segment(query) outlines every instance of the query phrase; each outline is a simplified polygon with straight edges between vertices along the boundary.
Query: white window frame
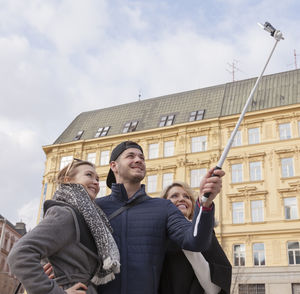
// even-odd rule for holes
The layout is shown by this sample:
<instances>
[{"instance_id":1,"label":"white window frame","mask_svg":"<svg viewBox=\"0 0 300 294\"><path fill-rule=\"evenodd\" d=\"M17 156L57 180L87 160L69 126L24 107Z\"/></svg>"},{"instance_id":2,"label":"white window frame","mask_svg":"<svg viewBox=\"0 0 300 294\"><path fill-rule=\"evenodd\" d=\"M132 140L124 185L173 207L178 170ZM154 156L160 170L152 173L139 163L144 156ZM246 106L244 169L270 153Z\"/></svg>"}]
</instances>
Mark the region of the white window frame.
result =
<instances>
[{"instance_id":1,"label":"white window frame","mask_svg":"<svg viewBox=\"0 0 300 294\"><path fill-rule=\"evenodd\" d=\"M164 144L164 157L169 157L174 155L175 145L175 141L165 141Z\"/></svg>"},{"instance_id":2,"label":"white window frame","mask_svg":"<svg viewBox=\"0 0 300 294\"><path fill-rule=\"evenodd\" d=\"M163 174L162 187L163 189L172 184L173 182L174 174L172 173L165 173Z\"/></svg>"},{"instance_id":3,"label":"white window frame","mask_svg":"<svg viewBox=\"0 0 300 294\"><path fill-rule=\"evenodd\" d=\"M175 114L170 114L172 115L165 115L161 116L159 124L159 127L161 127L173 125L175 118Z\"/></svg>"},{"instance_id":4,"label":"white window frame","mask_svg":"<svg viewBox=\"0 0 300 294\"><path fill-rule=\"evenodd\" d=\"M287 157L289 158L281 158L281 166L282 178L293 177L294 175L293 158L291 157Z\"/></svg>"},{"instance_id":5,"label":"white window frame","mask_svg":"<svg viewBox=\"0 0 300 294\"><path fill-rule=\"evenodd\" d=\"M263 200L252 200L251 203L251 216L252 222L263 222L264 220L264 205Z\"/></svg>"},{"instance_id":6,"label":"white window frame","mask_svg":"<svg viewBox=\"0 0 300 294\"><path fill-rule=\"evenodd\" d=\"M233 202L232 205L232 223L235 224L240 224L244 223L245 210L244 207L244 202L240 201L238 202Z\"/></svg>"},{"instance_id":7,"label":"white window frame","mask_svg":"<svg viewBox=\"0 0 300 294\"><path fill-rule=\"evenodd\" d=\"M203 120L205 110L196 110L198 111L194 111L190 112L189 120L190 122L194 121Z\"/></svg>"},{"instance_id":8,"label":"white window frame","mask_svg":"<svg viewBox=\"0 0 300 294\"><path fill-rule=\"evenodd\" d=\"M256 144L260 143L260 135L259 128L257 127L255 128L249 128L248 131L248 144Z\"/></svg>"},{"instance_id":9,"label":"white window frame","mask_svg":"<svg viewBox=\"0 0 300 294\"><path fill-rule=\"evenodd\" d=\"M284 209L285 219L287 220L298 219L298 211L297 198L295 197L287 197L285 198L284 199Z\"/></svg>"},{"instance_id":10,"label":"white window frame","mask_svg":"<svg viewBox=\"0 0 300 294\"><path fill-rule=\"evenodd\" d=\"M287 243L287 247L288 261L289 265L299 265L300 263L300 242L296 241L288 241Z\"/></svg>"},{"instance_id":11,"label":"white window frame","mask_svg":"<svg viewBox=\"0 0 300 294\"><path fill-rule=\"evenodd\" d=\"M245 261L246 257L245 250L245 244L234 244L233 247L233 265L236 266L245 266Z\"/></svg>"},{"instance_id":12,"label":"white window frame","mask_svg":"<svg viewBox=\"0 0 300 294\"><path fill-rule=\"evenodd\" d=\"M279 134L280 140L286 140L291 138L291 127L290 123L281 123L283 124L279 124Z\"/></svg>"},{"instance_id":13,"label":"white window frame","mask_svg":"<svg viewBox=\"0 0 300 294\"><path fill-rule=\"evenodd\" d=\"M107 127L100 127L97 131L94 137L96 138L106 136L110 128L110 126L105 126Z\"/></svg>"},{"instance_id":14,"label":"white window frame","mask_svg":"<svg viewBox=\"0 0 300 294\"><path fill-rule=\"evenodd\" d=\"M125 123L123 127L122 133L126 133L133 132L137 129L138 123L140 121L131 121L126 123Z\"/></svg>"},{"instance_id":15,"label":"white window frame","mask_svg":"<svg viewBox=\"0 0 300 294\"><path fill-rule=\"evenodd\" d=\"M87 156L87 161L88 161L94 164L96 163L96 152L91 152L93 153L88 153Z\"/></svg>"},{"instance_id":16,"label":"white window frame","mask_svg":"<svg viewBox=\"0 0 300 294\"><path fill-rule=\"evenodd\" d=\"M60 164L60 170L61 170L70 163L72 162L73 158L73 156L71 155L69 156L65 156L61 157Z\"/></svg>"},{"instance_id":17,"label":"white window frame","mask_svg":"<svg viewBox=\"0 0 300 294\"><path fill-rule=\"evenodd\" d=\"M159 143L152 143L148 145L148 159L154 159L159 157Z\"/></svg>"},{"instance_id":18,"label":"white window frame","mask_svg":"<svg viewBox=\"0 0 300 294\"><path fill-rule=\"evenodd\" d=\"M202 152L207 150L207 136L198 136L196 137L192 137L191 140L191 152L193 153L198 152Z\"/></svg>"},{"instance_id":19,"label":"white window frame","mask_svg":"<svg viewBox=\"0 0 300 294\"><path fill-rule=\"evenodd\" d=\"M200 183L204 175L206 174L207 170L206 168L202 168L198 169L191 169L190 172L190 186L193 188L198 188L200 187Z\"/></svg>"},{"instance_id":20,"label":"white window frame","mask_svg":"<svg viewBox=\"0 0 300 294\"><path fill-rule=\"evenodd\" d=\"M148 176L147 177L147 192L149 193L153 193L157 191L157 175L150 175Z\"/></svg>"},{"instance_id":21,"label":"white window frame","mask_svg":"<svg viewBox=\"0 0 300 294\"><path fill-rule=\"evenodd\" d=\"M100 157L100 164L101 166L108 165L109 163L110 155L110 151L108 150L103 150L102 152L101 150Z\"/></svg>"},{"instance_id":22,"label":"white window frame","mask_svg":"<svg viewBox=\"0 0 300 294\"><path fill-rule=\"evenodd\" d=\"M243 164L241 163L237 163L239 164L232 164L231 169L231 175L232 183L239 183L243 182Z\"/></svg>"},{"instance_id":23,"label":"white window frame","mask_svg":"<svg viewBox=\"0 0 300 294\"><path fill-rule=\"evenodd\" d=\"M249 163L250 177L250 181L258 181L262 179L262 165L261 161L254 161L256 162L251 162Z\"/></svg>"},{"instance_id":24,"label":"white window frame","mask_svg":"<svg viewBox=\"0 0 300 294\"><path fill-rule=\"evenodd\" d=\"M264 266L266 265L265 256L265 248L264 243L253 243L252 249L253 257L253 265L256 266Z\"/></svg>"}]
</instances>

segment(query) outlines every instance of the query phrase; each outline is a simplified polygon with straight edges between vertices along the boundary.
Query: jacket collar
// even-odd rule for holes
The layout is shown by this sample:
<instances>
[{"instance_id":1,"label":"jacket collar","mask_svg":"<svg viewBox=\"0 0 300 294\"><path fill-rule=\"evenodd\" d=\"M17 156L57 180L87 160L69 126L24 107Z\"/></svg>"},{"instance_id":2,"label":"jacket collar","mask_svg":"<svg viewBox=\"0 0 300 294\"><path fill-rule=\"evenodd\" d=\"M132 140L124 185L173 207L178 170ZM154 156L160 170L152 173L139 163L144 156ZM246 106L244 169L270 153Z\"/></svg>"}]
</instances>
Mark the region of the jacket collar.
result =
<instances>
[{"instance_id":1,"label":"jacket collar","mask_svg":"<svg viewBox=\"0 0 300 294\"><path fill-rule=\"evenodd\" d=\"M140 188L129 200L127 192L123 184L119 184L113 183L111 189L112 191L111 196L116 199L123 202L127 202L129 203L133 201L135 199L144 195L146 195L145 189L145 185L143 183Z\"/></svg>"}]
</instances>

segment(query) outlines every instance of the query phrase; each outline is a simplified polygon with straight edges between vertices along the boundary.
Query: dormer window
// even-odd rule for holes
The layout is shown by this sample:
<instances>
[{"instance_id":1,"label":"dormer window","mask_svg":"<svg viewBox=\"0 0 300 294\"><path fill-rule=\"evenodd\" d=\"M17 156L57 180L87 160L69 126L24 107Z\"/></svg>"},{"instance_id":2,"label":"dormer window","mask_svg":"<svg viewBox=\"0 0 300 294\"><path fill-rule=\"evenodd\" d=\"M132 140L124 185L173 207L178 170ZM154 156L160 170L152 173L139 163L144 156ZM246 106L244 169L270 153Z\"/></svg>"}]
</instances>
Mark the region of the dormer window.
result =
<instances>
[{"instance_id":1,"label":"dormer window","mask_svg":"<svg viewBox=\"0 0 300 294\"><path fill-rule=\"evenodd\" d=\"M75 136L73 140L80 140L81 137L84 132L83 130L82 130L78 132L76 136Z\"/></svg>"},{"instance_id":2,"label":"dormer window","mask_svg":"<svg viewBox=\"0 0 300 294\"><path fill-rule=\"evenodd\" d=\"M138 123L138 121L130 121L132 122L128 122L124 124L123 131L121 132L126 133L127 133L135 131L137 127Z\"/></svg>"},{"instance_id":3,"label":"dormer window","mask_svg":"<svg viewBox=\"0 0 300 294\"><path fill-rule=\"evenodd\" d=\"M190 114L189 121L192 122L190 121L195 121L202 120L204 116L204 112L206 111L203 110L200 110L196 111L192 111Z\"/></svg>"},{"instance_id":4,"label":"dormer window","mask_svg":"<svg viewBox=\"0 0 300 294\"><path fill-rule=\"evenodd\" d=\"M159 127L168 126L172 125L174 121L175 117L175 115L173 114L171 115L162 116L160 119L159 126Z\"/></svg>"},{"instance_id":5,"label":"dormer window","mask_svg":"<svg viewBox=\"0 0 300 294\"><path fill-rule=\"evenodd\" d=\"M107 127L100 127L97 131L94 137L96 138L104 136L106 136L110 128L110 126L105 126Z\"/></svg>"}]
</instances>

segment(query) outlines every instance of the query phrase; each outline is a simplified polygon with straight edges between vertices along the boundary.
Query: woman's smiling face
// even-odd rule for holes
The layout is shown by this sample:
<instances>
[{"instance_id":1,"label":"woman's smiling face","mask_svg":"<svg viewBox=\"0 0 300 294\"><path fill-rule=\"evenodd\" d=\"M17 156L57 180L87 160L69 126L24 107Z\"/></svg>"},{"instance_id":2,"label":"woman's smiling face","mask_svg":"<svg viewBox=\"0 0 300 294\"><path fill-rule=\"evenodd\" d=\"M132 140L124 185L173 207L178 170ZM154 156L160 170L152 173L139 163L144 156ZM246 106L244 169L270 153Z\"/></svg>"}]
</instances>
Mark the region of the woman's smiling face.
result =
<instances>
[{"instance_id":1,"label":"woman's smiling face","mask_svg":"<svg viewBox=\"0 0 300 294\"><path fill-rule=\"evenodd\" d=\"M71 178L69 182L71 183L75 183L83 185L92 200L95 199L99 191L99 178L95 170L92 166L88 165L81 165L77 167L76 168L76 174Z\"/></svg>"},{"instance_id":2,"label":"woman's smiling face","mask_svg":"<svg viewBox=\"0 0 300 294\"><path fill-rule=\"evenodd\" d=\"M187 194L187 193L182 187L178 186L174 186L169 190L167 195L167 199L171 200L180 211L182 212L185 217L190 218L190 217L192 213L192 203L191 196Z\"/></svg>"}]
</instances>

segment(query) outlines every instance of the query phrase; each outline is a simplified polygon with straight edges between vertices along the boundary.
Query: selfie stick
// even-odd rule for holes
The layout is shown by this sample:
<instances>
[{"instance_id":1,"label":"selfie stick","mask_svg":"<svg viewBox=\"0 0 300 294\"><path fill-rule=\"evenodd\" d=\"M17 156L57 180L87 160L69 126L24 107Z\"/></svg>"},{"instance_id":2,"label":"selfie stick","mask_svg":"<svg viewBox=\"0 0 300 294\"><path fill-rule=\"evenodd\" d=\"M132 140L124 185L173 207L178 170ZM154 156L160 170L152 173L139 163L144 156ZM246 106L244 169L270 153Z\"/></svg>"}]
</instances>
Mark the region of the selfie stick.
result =
<instances>
[{"instance_id":1,"label":"selfie stick","mask_svg":"<svg viewBox=\"0 0 300 294\"><path fill-rule=\"evenodd\" d=\"M257 24L260 26L265 30L270 33L271 36L275 38L275 43L270 54L264 67L260 75L257 79L255 84L250 93L250 94L242 111L238 121L232 133L231 134L229 141L228 141L214 170L221 169L229 151L234 140L235 136L242 121L245 115L247 109L253 97L255 91L262 77L274 51L278 43L281 39L284 39L281 32L280 31L275 29L269 22L265 22L265 24L263 25L259 23ZM196 223L194 229L194 236L198 235L197 234L197 229L200 218L202 211L202 207L201 205L200 211L196 220ZM206 202L210 194L211 193L206 193L201 198L202 202ZM214 174L211 176L215 176Z\"/></svg>"}]
</instances>

